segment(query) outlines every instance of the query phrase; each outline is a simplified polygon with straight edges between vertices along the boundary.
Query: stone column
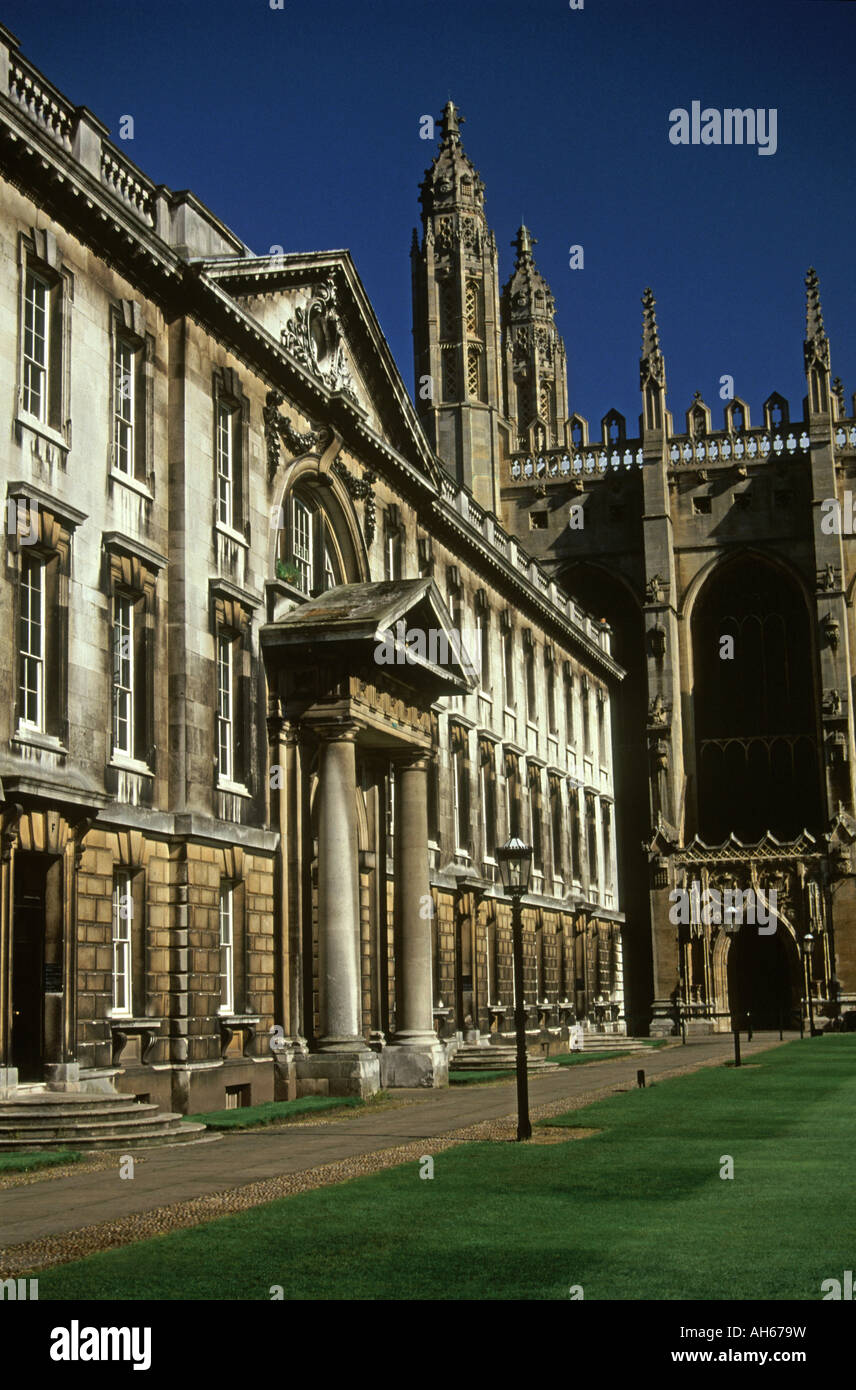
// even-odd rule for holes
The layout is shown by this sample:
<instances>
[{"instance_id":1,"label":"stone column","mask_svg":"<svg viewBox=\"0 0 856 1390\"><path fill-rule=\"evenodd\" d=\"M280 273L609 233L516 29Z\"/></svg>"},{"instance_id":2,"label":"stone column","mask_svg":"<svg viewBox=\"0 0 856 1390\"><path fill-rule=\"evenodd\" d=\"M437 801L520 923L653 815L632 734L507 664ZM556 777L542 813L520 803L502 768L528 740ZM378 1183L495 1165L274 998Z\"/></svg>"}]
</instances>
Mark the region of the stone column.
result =
<instances>
[{"instance_id":1,"label":"stone column","mask_svg":"<svg viewBox=\"0 0 856 1390\"><path fill-rule=\"evenodd\" d=\"M339 728L325 735L321 744L319 773L318 860L319 985L322 1051L362 1050L365 1046L360 1029L359 917L359 887L355 814L356 774L354 728Z\"/></svg>"},{"instance_id":2,"label":"stone column","mask_svg":"<svg viewBox=\"0 0 856 1390\"><path fill-rule=\"evenodd\" d=\"M360 1011L359 888L356 816L356 727L343 724L320 730L318 841L319 997L321 1024L320 1052L296 1061L297 1077L326 1079L329 1094L372 1094L379 1086L379 1062L362 1037Z\"/></svg>"},{"instance_id":3,"label":"stone column","mask_svg":"<svg viewBox=\"0 0 856 1390\"><path fill-rule=\"evenodd\" d=\"M397 763L395 849L395 970L396 1030L392 1043L384 1050L382 1061L383 1085L416 1086L439 1086L448 1082L448 1067L445 1050L434 1031L431 941L432 906L428 864L427 785L429 754L421 752Z\"/></svg>"}]
</instances>

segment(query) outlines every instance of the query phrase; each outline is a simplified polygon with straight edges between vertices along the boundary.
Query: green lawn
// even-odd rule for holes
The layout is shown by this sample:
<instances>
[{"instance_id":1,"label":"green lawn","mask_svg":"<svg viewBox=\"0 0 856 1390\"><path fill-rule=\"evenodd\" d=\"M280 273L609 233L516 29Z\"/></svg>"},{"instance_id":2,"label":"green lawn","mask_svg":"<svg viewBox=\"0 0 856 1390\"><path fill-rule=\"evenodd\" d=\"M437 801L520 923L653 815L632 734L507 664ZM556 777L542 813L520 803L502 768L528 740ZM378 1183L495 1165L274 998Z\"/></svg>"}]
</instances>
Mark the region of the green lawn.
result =
<instances>
[{"instance_id":1,"label":"green lawn","mask_svg":"<svg viewBox=\"0 0 856 1390\"><path fill-rule=\"evenodd\" d=\"M344 1108L359 1108L365 1104L359 1097L309 1096L291 1101L281 1102L268 1102L236 1109L205 1112L186 1116L187 1120L202 1123L216 1130L245 1129L282 1123L291 1119L302 1117L308 1114Z\"/></svg>"},{"instance_id":2,"label":"green lawn","mask_svg":"<svg viewBox=\"0 0 856 1390\"><path fill-rule=\"evenodd\" d=\"M416 1162L376 1175L309 1192L197 1227L40 1273L40 1299L269 1299L271 1285L282 1285L287 1299L465 1299L516 1300L568 1299L570 1286L582 1285L586 1299L820 1299L822 1282L854 1267L853 1173L856 1144L856 1037L839 1035L791 1043L753 1058L751 1068L718 1067L611 1097L549 1123L599 1129L588 1139L542 1146L508 1143L462 1145L435 1157L434 1180L421 1180ZM734 1180L719 1177L724 1155L734 1158Z\"/></svg>"},{"instance_id":3,"label":"green lawn","mask_svg":"<svg viewBox=\"0 0 856 1390\"><path fill-rule=\"evenodd\" d=\"M0 1175L8 1173L27 1172L41 1168L71 1164L81 1161L83 1154L73 1150L58 1150L49 1152L16 1153L0 1154Z\"/></svg>"}]
</instances>

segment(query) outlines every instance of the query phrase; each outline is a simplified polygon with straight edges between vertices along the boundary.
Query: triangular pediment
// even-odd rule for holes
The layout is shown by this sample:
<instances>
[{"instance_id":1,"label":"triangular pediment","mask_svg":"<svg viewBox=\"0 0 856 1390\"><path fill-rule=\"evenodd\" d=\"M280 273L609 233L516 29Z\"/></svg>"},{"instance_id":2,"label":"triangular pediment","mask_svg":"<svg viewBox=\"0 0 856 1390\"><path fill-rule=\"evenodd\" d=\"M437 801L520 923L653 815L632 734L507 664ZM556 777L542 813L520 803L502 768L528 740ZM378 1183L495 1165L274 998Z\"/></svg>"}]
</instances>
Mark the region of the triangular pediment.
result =
<instances>
[{"instance_id":1,"label":"triangular pediment","mask_svg":"<svg viewBox=\"0 0 856 1390\"><path fill-rule=\"evenodd\" d=\"M344 251L250 257L205 262L200 272L250 316L258 328L286 354L291 365L304 375L315 401L312 409L318 414L317 389L354 407L365 425L435 483L441 474L380 326L348 252Z\"/></svg>"},{"instance_id":2,"label":"triangular pediment","mask_svg":"<svg viewBox=\"0 0 856 1390\"><path fill-rule=\"evenodd\" d=\"M476 688L477 671L460 633L453 627L451 617L433 578L340 585L301 604L279 621L265 625L260 634L263 647L269 652L279 649L307 658L333 655L336 650L351 654L356 662L369 658L377 667L379 676L385 673L436 698L443 694L464 693Z\"/></svg>"}]
</instances>

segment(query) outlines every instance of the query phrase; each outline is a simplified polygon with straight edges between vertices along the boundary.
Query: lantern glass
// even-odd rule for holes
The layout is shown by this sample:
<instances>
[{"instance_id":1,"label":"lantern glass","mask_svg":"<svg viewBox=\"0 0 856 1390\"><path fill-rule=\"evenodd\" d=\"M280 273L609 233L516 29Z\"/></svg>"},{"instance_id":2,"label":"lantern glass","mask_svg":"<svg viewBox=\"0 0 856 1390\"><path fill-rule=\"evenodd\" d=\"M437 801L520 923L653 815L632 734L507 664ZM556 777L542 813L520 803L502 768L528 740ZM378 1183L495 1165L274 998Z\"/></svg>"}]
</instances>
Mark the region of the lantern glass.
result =
<instances>
[{"instance_id":1,"label":"lantern glass","mask_svg":"<svg viewBox=\"0 0 856 1390\"><path fill-rule=\"evenodd\" d=\"M496 849L496 857L499 863L503 886L507 892L525 893L528 887L532 862L533 848L515 836Z\"/></svg>"}]
</instances>

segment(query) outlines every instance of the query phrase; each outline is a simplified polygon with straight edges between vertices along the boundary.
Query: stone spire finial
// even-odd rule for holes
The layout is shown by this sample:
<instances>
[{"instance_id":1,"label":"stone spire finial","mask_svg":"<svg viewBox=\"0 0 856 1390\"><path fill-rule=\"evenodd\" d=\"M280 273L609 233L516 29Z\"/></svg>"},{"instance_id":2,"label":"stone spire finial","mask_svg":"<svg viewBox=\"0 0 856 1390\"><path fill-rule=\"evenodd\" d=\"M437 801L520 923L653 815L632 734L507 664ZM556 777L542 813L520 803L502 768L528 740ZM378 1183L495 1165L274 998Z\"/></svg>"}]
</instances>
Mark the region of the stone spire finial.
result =
<instances>
[{"instance_id":1,"label":"stone spire finial","mask_svg":"<svg viewBox=\"0 0 856 1390\"><path fill-rule=\"evenodd\" d=\"M511 244L516 249L516 257L515 266L518 267L532 260L532 247L537 244L537 239L532 237L525 225L521 224L516 237Z\"/></svg>"},{"instance_id":2,"label":"stone spire finial","mask_svg":"<svg viewBox=\"0 0 856 1390\"><path fill-rule=\"evenodd\" d=\"M450 143L460 144L460 125L465 123L465 119L450 97L445 106L440 121L442 133L441 139L443 144Z\"/></svg>"}]
</instances>

